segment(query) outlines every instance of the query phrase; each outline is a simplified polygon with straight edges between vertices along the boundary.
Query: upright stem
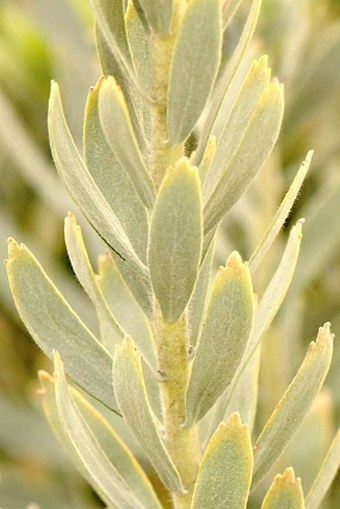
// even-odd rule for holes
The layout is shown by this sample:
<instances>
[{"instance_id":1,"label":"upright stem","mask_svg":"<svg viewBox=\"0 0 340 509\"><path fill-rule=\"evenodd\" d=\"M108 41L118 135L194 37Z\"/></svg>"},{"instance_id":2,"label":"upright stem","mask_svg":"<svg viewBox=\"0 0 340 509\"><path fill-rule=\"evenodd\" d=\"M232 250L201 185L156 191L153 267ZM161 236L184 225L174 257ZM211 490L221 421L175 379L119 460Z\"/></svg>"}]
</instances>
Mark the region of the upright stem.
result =
<instances>
[{"instance_id":1,"label":"upright stem","mask_svg":"<svg viewBox=\"0 0 340 509\"><path fill-rule=\"evenodd\" d=\"M164 441L168 451L178 470L185 488L189 492L185 495L173 494L174 505L176 509L189 509L201 453L197 426L189 428L183 428L185 417L185 393L189 375L190 361L188 353L187 326L187 321L184 315L177 321L171 324L160 319L158 337L158 356L159 368L164 380L160 385L161 396L163 409Z\"/></svg>"}]
</instances>

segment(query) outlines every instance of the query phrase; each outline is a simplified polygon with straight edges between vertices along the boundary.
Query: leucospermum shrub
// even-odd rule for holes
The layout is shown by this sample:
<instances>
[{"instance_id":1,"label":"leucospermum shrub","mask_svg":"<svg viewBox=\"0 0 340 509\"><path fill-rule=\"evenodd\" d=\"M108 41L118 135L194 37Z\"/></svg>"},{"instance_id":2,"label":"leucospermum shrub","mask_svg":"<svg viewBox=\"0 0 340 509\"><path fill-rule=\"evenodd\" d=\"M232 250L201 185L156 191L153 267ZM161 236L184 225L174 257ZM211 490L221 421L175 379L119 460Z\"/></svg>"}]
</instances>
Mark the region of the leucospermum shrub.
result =
<instances>
[{"instance_id":1,"label":"leucospermum shrub","mask_svg":"<svg viewBox=\"0 0 340 509\"><path fill-rule=\"evenodd\" d=\"M57 83L52 84L48 119L51 150L60 177L92 227L107 246L107 252L98 259L98 274L92 267L78 222L71 212L65 220L65 241L73 270L97 310L99 338L81 321L27 247L11 239L6 267L17 310L35 341L54 362L54 376L40 371L42 405L50 425L86 479L108 507L119 509L159 509L165 506L143 468L112 425L99 411L100 404L120 416L167 491L174 509L240 509L246 507L250 494L279 458L302 421L324 381L331 361L333 337L328 323L320 328L315 341L310 344L303 362L259 435L252 437L257 398L257 374L261 357L259 347L261 339L273 320L287 292L296 265L302 235L303 219L292 227L282 258L258 303L254 296L253 276L286 219L310 165L312 153L308 154L253 255L245 262L237 251L227 254L225 265L213 271L214 241L219 224L235 203L242 197L275 146L283 114L283 87L271 74L266 55L251 63L242 80L240 71L258 19L261 0L252 1L242 33L231 55L226 56L223 41L240 2L216 0L169 0L164 2L109 0L90 0L96 24L96 37L103 75L88 94L84 121L83 154L79 153L68 128ZM334 477L339 460L339 438L338 434L306 498L291 467L276 476L263 500L262 509L318 507Z\"/></svg>"}]
</instances>

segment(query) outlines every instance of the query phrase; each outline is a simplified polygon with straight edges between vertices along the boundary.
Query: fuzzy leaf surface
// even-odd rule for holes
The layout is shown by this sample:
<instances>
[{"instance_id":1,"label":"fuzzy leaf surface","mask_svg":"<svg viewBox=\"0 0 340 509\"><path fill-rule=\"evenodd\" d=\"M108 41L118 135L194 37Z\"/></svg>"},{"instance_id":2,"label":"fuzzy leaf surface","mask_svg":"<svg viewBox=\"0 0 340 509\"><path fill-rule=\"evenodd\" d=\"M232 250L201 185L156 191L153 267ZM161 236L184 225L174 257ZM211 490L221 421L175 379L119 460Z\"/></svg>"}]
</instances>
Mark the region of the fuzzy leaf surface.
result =
<instances>
[{"instance_id":1,"label":"fuzzy leaf surface","mask_svg":"<svg viewBox=\"0 0 340 509\"><path fill-rule=\"evenodd\" d=\"M57 169L61 177L75 201L80 207L90 223L101 237L124 261L128 263L135 272L145 274L146 268L136 254L120 223L94 181L83 161L77 149L67 125L62 106L58 85L54 82L52 86L49 107L49 134L52 153Z\"/></svg>"},{"instance_id":2,"label":"fuzzy leaf surface","mask_svg":"<svg viewBox=\"0 0 340 509\"><path fill-rule=\"evenodd\" d=\"M330 326L327 322L319 331L315 342L311 342L304 359L298 371L264 427L254 447L254 476L253 480L254 486L260 481L283 452L293 435L297 430L323 383L328 371L332 357L333 345L333 335L330 331Z\"/></svg>"},{"instance_id":3,"label":"fuzzy leaf surface","mask_svg":"<svg viewBox=\"0 0 340 509\"><path fill-rule=\"evenodd\" d=\"M186 396L186 403L187 413L186 424L189 425L201 419L211 407L231 382L244 353L252 325L253 315L253 293L251 280L247 264L243 263L238 253L234 252L230 256L225 267L220 268L211 289L210 299L197 346Z\"/></svg>"},{"instance_id":4,"label":"fuzzy leaf surface","mask_svg":"<svg viewBox=\"0 0 340 509\"><path fill-rule=\"evenodd\" d=\"M18 245L12 238L9 242L9 253L6 265L10 285L15 303L22 319L33 338L46 355L51 358L53 349L58 348L63 355L67 373L82 387L92 395L110 408L116 411L116 404L109 381L111 377L112 363L112 357L80 319L68 304L29 250L23 245Z\"/></svg>"},{"instance_id":5,"label":"fuzzy leaf surface","mask_svg":"<svg viewBox=\"0 0 340 509\"><path fill-rule=\"evenodd\" d=\"M249 261L250 270L253 273L261 262L261 261L272 244L283 225L289 214L297 197L309 169L312 159L313 151L309 151L305 159L301 165L293 181L279 207L272 221L252 256Z\"/></svg>"},{"instance_id":6,"label":"fuzzy leaf surface","mask_svg":"<svg viewBox=\"0 0 340 509\"><path fill-rule=\"evenodd\" d=\"M55 397L58 414L66 443L72 456L76 461L78 467L85 477L109 506L113 505L122 509L143 509L142 505L135 496L125 480L111 463L105 453L100 446L95 436L82 416L70 394L63 369L63 364L57 351L54 351L55 379Z\"/></svg>"},{"instance_id":7,"label":"fuzzy leaf surface","mask_svg":"<svg viewBox=\"0 0 340 509\"><path fill-rule=\"evenodd\" d=\"M131 339L127 337L117 349L114 361L113 378L113 386L118 405L127 425L137 440L165 485L171 490L177 492L181 492L182 488L181 481L176 468L169 456L161 440L148 398L143 377L141 358Z\"/></svg>"},{"instance_id":8,"label":"fuzzy leaf surface","mask_svg":"<svg viewBox=\"0 0 340 509\"><path fill-rule=\"evenodd\" d=\"M197 168L191 166L186 158L181 158L174 168L169 168L160 188L151 219L148 258L151 281L164 318L169 321L175 321L183 312L191 296L197 276L202 250L202 210L199 178Z\"/></svg>"},{"instance_id":9,"label":"fuzzy leaf surface","mask_svg":"<svg viewBox=\"0 0 340 509\"><path fill-rule=\"evenodd\" d=\"M153 509L160 509L161 507L150 482L142 469L131 452L115 431L99 412L73 387L68 386L66 396L74 409L74 414L77 420L85 428L85 434L90 434L90 440L92 440L92 436L96 438L100 448L116 471L116 475L125 481L130 490L142 504L142 507L149 507ZM55 398L56 384L56 380L45 372L40 372L39 376L42 388L40 392L45 414L50 424L61 443L65 445L72 441L73 430L69 436L59 417ZM80 463L79 456L75 454L74 458L76 463ZM71 448L66 446L67 452L76 452ZM81 413L77 416L78 411ZM81 469L85 468L81 465ZM88 426L88 433L86 430Z\"/></svg>"},{"instance_id":10,"label":"fuzzy leaf surface","mask_svg":"<svg viewBox=\"0 0 340 509\"><path fill-rule=\"evenodd\" d=\"M220 2L216 0L191 0L179 30L174 49L173 58L171 65L168 95L168 127L169 143L174 144L183 141L188 135L195 125L202 112L207 101L216 77L221 57L222 31Z\"/></svg>"},{"instance_id":11,"label":"fuzzy leaf surface","mask_svg":"<svg viewBox=\"0 0 340 509\"><path fill-rule=\"evenodd\" d=\"M294 470L291 468L287 468L282 475L278 474L275 478L266 495L261 506L261 509L304 509L304 499L301 485L301 481L299 478L295 478Z\"/></svg>"},{"instance_id":12,"label":"fuzzy leaf surface","mask_svg":"<svg viewBox=\"0 0 340 509\"><path fill-rule=\"evenodd\" d=\"M151 330L146 316L134 298L110 256L104 255L99 258L99 273L97 277L97 282L102 292L112 314L122 330L124 331L124 335L128 335L132 337L136 345L146 361L151 368L156 372L156 354Z\"/></svg>"},{"instance_id":13,"label":"fuzzy leaf surface","mask_svg":"<svg viewBox=\"0 0 340 509\"><path fill-rule=\"evenodd\" d=\"M202 459L194 491L191 509L244 509L247 503L253 467L253 458L252 447L248 429L246 425L242 425L238 414L233 414L226 423L221 423L211 438Z\"/></svg>"},{"instance_id":14,"label":"fuzzy leaf surface","mask_svg":"<svg viewBox=\"0 0 340 509\"><path fill-rule=\"evenodd\" d=\"M283 87L274 79L264 91L258 101L255 109L250 118L238 145L225 165L218 183L211 194L205 197L204 205L205 227L206 233L216 226L226 213L246 191L254 177L261 168L272 150L278 136L283 114Z\"/></svg>"},{"instance_id":15,"label":"fuzzy leaf surface","mask_svg":"<svg viewBox=\"0 0 340 509\"><path fill-rule=\"evenodd\" d=\"M107 142L100 122L98 106L99 93L103 82L102 78L89 92L85 109L84 130L84 156L87 167L96 184L117 217L132 245L141 260L146 263L146 249L148 230L147 212L131 181L129 174L122 166Z\"/></svg>"},{"instance_id":16,"label":"fuzzy leaf surface","mask_svg":"<svg viewBox=\"0 0 340 509\"><path fill-rule=\"evenodd\" d=\"M173 0L158 0L156 3L152 0L138 0L139 5L143 11L146 19L148 23L156 33L165 35L169 33L172 18L173 4Z\"/></svg>"},{"instance_id":17,"label":"fuzzy leaf surface","mask_svg":"<svg viewBox=\"0 0 340 509\"><path fill-rule=\"evenodd\" d=\"M95 274L92 268L84 242L80 227L77 223L74 215L69 213L65 220L64 233L66 247L70 261L77 278L92 301L96 308L97 312L101 312L101 316L105 316L106 322L110 327L112 337L117 340L122 339L124 335L110 310L96 278Z\"/></svg>"},{"instance_id":18,"label":"fuzzy leaf surface","mask_svg":"<svg viewBox=\"0 0 340 509\"><path fill-rule=\"evenodd\" d=\"M99 96L99 113L100 119L106 139L111 148L122 165L129 174L132 182L143 203L146 207L151 208L154 202L155 194L152 181L149 175L136 139L130 119L128 109L124 97L120 88L113 77L109 77L103 82Z\"/></svg>"}]
</instances>

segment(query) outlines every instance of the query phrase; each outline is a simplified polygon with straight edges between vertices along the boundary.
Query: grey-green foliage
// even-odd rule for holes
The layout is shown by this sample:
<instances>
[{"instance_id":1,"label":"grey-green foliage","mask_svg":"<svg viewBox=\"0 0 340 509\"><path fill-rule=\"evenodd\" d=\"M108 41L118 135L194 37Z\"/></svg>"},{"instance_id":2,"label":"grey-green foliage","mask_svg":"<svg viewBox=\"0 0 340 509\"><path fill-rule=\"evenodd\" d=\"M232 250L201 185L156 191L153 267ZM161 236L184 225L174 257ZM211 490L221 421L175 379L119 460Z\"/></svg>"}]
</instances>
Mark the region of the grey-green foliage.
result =
<instances>
[{"instance_id":1,"label":"grey-green foliage","mask_svg":"<svg viewBox=\"0 0 340 509\"><path fill-rule=\"evenodd\" d=\"M134 455L95 409L67 383L63 370L84 390L114 412L119 413L142 450L143 465L148 460L170 494L174 509L246 508L252 483L256 484L281 456L321 387L330 366L333 336L328 324L321 328L315 344L311 345L300 368L258 438L254 437L254 455L250 436L257 402L258 359L252 358L266 329L270 326L287 291L298 258L303 220L293 227L277 269L256 306L254 271L259 267L291 209L308 170L311 154L302 167L249 262L242 260L239 253L225 254L226 266L211 274L217 227L231 208L244 194L270 154L278 136L283 112L283 89L276 78L271 79L266 56L248 65L244 57L257 22L261 0L253 0L233 54L226 61L222 40L242 2L215 0L181 0L169 2L90 0L96 23L97 41L104 77L89 91L85 114L83 157L74 142L64 115L58 85L52 85L49 113L50 144L57 170L77 205L108 248L99 261L98 275L92 266L79 226L71 213L65 221L65 240L73 270L97 310L99 339L80 320L26 247L10 241L7 268L11 290L21 318L37 343L55 363L55 376L41 375L44 410L59 440L63 443L84 476L110 508L161 508L162 504ZM262 508L304 507L302 491L290 468L276 477L263 500ZM333 478L339 459L335 441L306 501L316 493L320 503ZM249 379L254 386L244 399ZM239 413L250 420L242 425Z\"/></svg>"}]
</instances>

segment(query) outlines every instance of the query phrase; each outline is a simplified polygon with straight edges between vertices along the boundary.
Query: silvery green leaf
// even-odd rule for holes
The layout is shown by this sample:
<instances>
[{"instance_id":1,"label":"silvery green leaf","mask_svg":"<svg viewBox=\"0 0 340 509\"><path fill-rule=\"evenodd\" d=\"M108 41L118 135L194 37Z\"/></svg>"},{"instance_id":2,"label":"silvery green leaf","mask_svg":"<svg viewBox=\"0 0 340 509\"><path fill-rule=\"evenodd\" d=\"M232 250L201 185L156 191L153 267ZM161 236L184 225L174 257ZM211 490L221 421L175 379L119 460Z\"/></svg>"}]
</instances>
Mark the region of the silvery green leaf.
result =
<instances>
[{"instance_id":1,"label":"silvery green leaf","mask_svg":"<svg viewBox=\"0 0 340 509\"><path fill-rule=\"evenodd\" d=\"M310 166L314 151L309 151L305 159L301 165L290 187L280 205L272 221L252 256L249 261L250 270L253 274L278 234L289 214L299 192L303 183Z\"/></svg>"},{"instance_id":2,"label":"silvery green leaf","mask_svg":"<svg viewBox=\"0 0 340 509\"><path fill-rule=\"evenodd\" d=\"M77 421L85 430L85 434L90 434L90 441L92 441L92 436L94 436L100 448L107 458L116 472L116 475L125 481L131 491L141 503L143 508L148 507L155 509L160 509L161 507L156 495L150 482L145 473L131 452L116 432L95 407L88 402L75 388L68 386L66 396L74 409ZM62 444L72 442L73 430L70 437L67 433L59 417L55 399L56 380L44 371L40 371L39 376L41 387L39 394L42 400L44 411L50 425ZM74 459L81 469L84 468L77 455ZM66 451L71 452L73 445ZM72 421L68 421L66 425L70 425ZM80 414L78 419L78 410ZM114 482L114 476L111 481ZM88 426L88 433L86 430Z\"/></svg>"},{"instance_id":3,"label":"silvery green leaf","mask_svg":"<svg viewBox=\"0 0 340 509\"><path fill-rule=\"evenodd\" d=\"M208 291L211 277L211 273L214 255L214 241L212 241L199 270L199 271L196 283L188 305L188 319L189 343L191 346L195 346L199 335L205 313L206 306L209 293Z\"/></svg>"},{"instance_id":4,"label":"silvery green leaf","mask_svg":"<svg viewBox=\"0 0 340 509\"><path fill-rule=\"evenodd\" d=\"M225 165L219 181L212 192L205 196L204 206L205 224L205 232L209 232L222 219L225 214L238 200L244 194L251 182L266 160L273 148L279 132L283 113L283 89L277 80L273 80L264 91L260 98L247 126L245 126L244 135L229 160Z\"/></svg>"},{"instance_id":5,"label":"silvery green leaf","mask_svg":"<svg viewBox=\"0 0 340 509\"><path fill-rule=\"evenodd\" d=\"M97 283L113 316L126 335L130 335L133 339L146 361L150 366L152 370L156 371L156 358L155 347L152 332L148 320L146 316L134 298L124 281L111 257L107 255L99 257L99 274L97 278Z\"/></svg>"},{"instance_id":6,"label":"silvery green leaf","mask_svg":"<svg viewBox=\"0 0 340 509\"><path fill-rule=\"evenodd\" d=\"M160 437L147 395L146 389L143 377L141 358L131 339L127 337L124 339L123 344L117 347L114 361L113 378L113 386L118 405L127 425L138 441L140 445L161 479L168 489L177 492L182 492L182 485L176 468L169 456Z\"/></svg>"},{"instance_id":7,"label":"silvery green leaf","mask_svg":"<svg viewBox=\"0 0 340 509\"><path fill-rule=\"evenodd\" d=\"M153 79L152 54L152 41L150 33L146 29L132 1L130 0L127 7L125 20L128 42L133 65L137 76L142 85L144 90L151 90ZM144 139L150 140L152 133L151 104L137 94L134 94L135 111L139 121L139 129L143 131Z\"/></svg>"},{"instance_id":8,"label":"silvery green leaf","mask_svg":"<svg viewBox=\"0 0 340 509\"><path fill-rule=\"evenodd\" d=\"M287 445L302 421L325 380L331 362L333 346L333 335L330 331L330 324L326 323L319 331L315 342L311 342L305 357L297 373L268 420L254 446L254 458L255 462L253 482L254 486L259 482L284 451Z\"/></svg>"},{"instance_id":9,"label":"silvery green leaf","mask_svg":"<svg viewBox=\"0 0 340 509\"><path fill-rule=\"evenodd\" d=\"M136 191L126 170L120 163L106 141L99 119L98 100L99 93L103 80L101 79L89 92L85 111L84 128L84 156L87 167L99 189L115 214L136 252L142 261L146 262L146 251L148 224L147 212Z\"/></svg>"},{"instance_id":10,"label":"silvery green leaf","mask_svg":"<svg viewBox=\"0 0 340 509\"><path fill-rule=\"evenodd\" d=\"M290 467L286 469L282 475L276 475L276 476L265 497L261 506L261 509L304 509L304 498L301 483L301 479L295 477L294 469Z\"/></svg>"},{"instance_id":11,"label":"silvery green leaf","mask_svg":"<svg viewBox=\"0 0 340 509\"><path fill-rule=\"evenodd\" d=\"M217 400L231 382L242 358L248 339L252 324L254 306L252 284L247 264L243 263L238 253L234 252L230 256L225 267L220 268L211 289L211 294L193 362L190 381L187 389L186 400L187 416L185 425L189 425L201 419Z\"/></svg>"},{"instance_id":12,"label":"silvery green leaf","mask_svg":"<svg viewBox=\"0 0 340 509\"><path fill-rule=\"evenodd\" d=\"M165 35L169 34L172 17L173 5L173 0L159 0L155 2L152 0L138 0L138 3L143 12L148 23L155 32L162 35Z\"/></svg>"},{"instance_id":13,"label":"silvery green leaf","mask_svg":"<svg viewBox=\"0 0 340 509\"><path fill-rule=\"evenodd\" d=\"M268 67L268 58L265 56L258 61L253 62L236 98L227 118L223 117L223 127L220 132L216 133L217 137L217 145L213 161L208 168L205 175L203 186L203 196L206 201L219 183L228 163L237 152L255 111L259 100L270 81L270 70Z\"/></svg>"},{"instance_id":14,"label":"silvery green leaf","mask_svg":"<svg viewBox=\"0 0 340 509\"><path fill-rule=\"evenodd\" d=\"M146 207L151 208L154 202L155 194L153 183L149 175L134 133L130 119L128 109L122 92L113 77L108 77L102 84L99 96L99 115L103 130L107 141L117 158L128 173L135 188L142 201Z\"/></svg>"},{"instance_id":15,"label":"silvery green leaf","mask_svg":"<svg viewBox=\"0 0 340 509\"><path fill-rule=\"evenodd\" d=\"M216 78L221 56L222 34L220 0L192 0L188 6L178 32L174 49L170 71L168 95L167 119L169 143L174 144L183 141L189 134L195 125L204 108Z\"/></svg>"},{"instance_id":16,"label":"silvery green leaf","mask_svg":"<svg viewBox=\"0 0 340 509\"><path fill-rule=\"evenodd\" d=\"M121 340L125 336L112 314L99 285L89 259L84 242L80 227L77 223L74 215L69 213L65 220L64 233L67 250L70 261L77 278L92 301L100 315L105 318L108 326L110 325L110 330L113 344Z\"/></svg>"},{"instance_id":17,"label":"silvery green leaf","mask_svg":"<svg viewBox=\"0 0 340 509\"><path fill-rule=\"evenodd\" d=\"M9 253L6 265L10 286L19 314L33 338L46 355L51 358L53 349L57 347L63 356L67 372L77 383L92 395L110 408L116 411L116 404L112 392L110 381L112 366L112 357L75 313L45 273L40 265L27 248L23 245L18 245L12 238L9 242Z\"/></svg>"},{"instance_id":18,"label":"silvery green leaf","mask_svg":"<svg viewBox=\"0 0 340 509\"><path fill-rule=\"evenodd\" d=\"M122 509L143 509L143 506L119 471L110 461L105 452L101 447L96 437L85 420L82 416L69 391L63 369L63 364L57 351L54 351L55 383L55 396L57 411L60 422L63 441L82 474L90 483L103 500L110 506L113 505Z\"/></svg>"},{"instance_id":19,"label":"silvery green leaf","mask_svg":"<svg viewBox=\"0 0 340 509\"><path fill-rule=\"evenodd\" d=\"M321 503L339 470L340 462L340 430L338 430L324 460L324 461L308 493L306 499L306 509L317 509Z\"/></svg>"},{"instance_id":20,"label":"silvery green leaf","mask_svg":"<svg viewBox=\"0 0 340 509\"><path fill-rule=\"evenodd\" d=\"M226 68L214 89L209 104L209 109L203 123L199 143L194 161L195 164L199 164L203 154L209 137L212 132L213 126L217 117L224 99L227 93L232 80L240 64L253 36L259 15L262 0L253 0L246 23L245 24L240 39L234 52Z\"/></svg>"},{"instance_id":21,"label":"silvery green leaf","mask_svg":"<svg viewBox=\"0 0 340 509\"><path fill-rule=\"evenodd\" d=\"M251 441L247 425L242 425L238 414L234 413L225 424L225 422L221 423L209 441L201 462L194 490L191 509L245 509L247 503L253 468L253 455Z\"/></svg>"},{"instance_id":22,"label":"silvery green leaf","mask_svg":"<svg viewBox=\"0 0 340 509\"><path fill-rule=\"evenodd\" d=\"M118 64L122 73L123 77L127 77L134 86L140 93L145 94L141 90L133 69L127 41L125 25L123 0L89 0L96 20L97 25L107 46L111 51L114 57L114 68ZM100 45L103 49L103 40Z\"/></svg>"},{"instance_id":23,"label":"silvery green leaf","mask_svg":"<svg viewBox=\"0 0 340 509\"><path fill-rule=\"evenodd\" d=\"M53 82L51 92L49 108L49 134L52 153L56 166L61 178L65 183L71 195L82 210L91 224L104 241L137 273L146 274L147 270L136 254L120 223L94 181L78 152L67 125L62 108L58 85Z\"/></svg>"},{"instance_id":24,"label":"silvery green leaf","mask_svg":"<svg viewBox=\"0 0 340 509\"><path fill-rule=\"evenodd\" d=\"M151 219L148 255L148 261L152 285L164 318L169 321L175 321L183 312L191 296L197 276L202 250L202 216L200 186L197 168L191 166L186 158L181 158L177 163L175 168L169 167L161 185Z\"/></svg>"},{"instance_id":25,"label":"silvery green leaf","mask_svg":"<svg viewBox=\"0 0 340 509\"><path fill-rule=\"evenodd\" d=\"M223 29L226 30L228 26L231 22L232 21L234 16L243 0L227 0L224 4L222 9L223 25Z\"/></svg>"},{"instance_id":26,"label":"silvery green leaf","mask_svg":"<svg viewBox=\"0 0 340 509\"><path fill-rule=\"evenodd\" d=\"M276 315L286 295L292 280L296 267L299 254L302 237L302 230L303 220L299 220L292 228L282 258L264 293L255 312L254 318L254 322L249 342L247 348L247 353L245 363L258 345L262 336L269 327Z\"/></svg>"}]
</instances>

